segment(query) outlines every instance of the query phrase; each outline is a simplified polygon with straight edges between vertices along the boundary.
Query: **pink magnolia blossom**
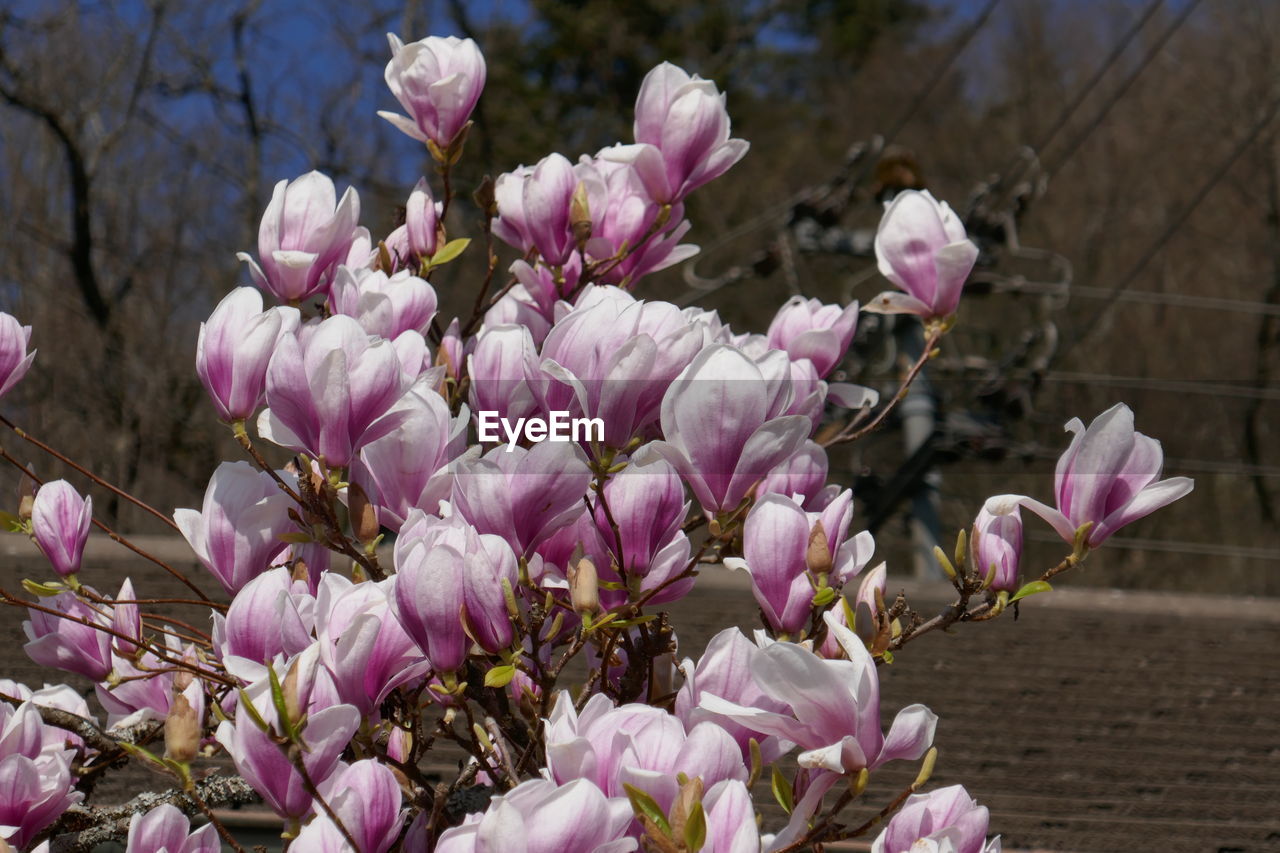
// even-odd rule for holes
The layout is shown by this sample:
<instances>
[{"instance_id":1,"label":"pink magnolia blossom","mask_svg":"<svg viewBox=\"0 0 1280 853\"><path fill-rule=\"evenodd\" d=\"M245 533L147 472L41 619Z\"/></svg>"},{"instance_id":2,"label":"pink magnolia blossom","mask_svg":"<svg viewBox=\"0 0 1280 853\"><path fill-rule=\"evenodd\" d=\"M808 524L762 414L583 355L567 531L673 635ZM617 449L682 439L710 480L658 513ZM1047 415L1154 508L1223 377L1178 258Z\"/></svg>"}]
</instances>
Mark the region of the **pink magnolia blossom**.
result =
<instances>
[{"instance_id":1,"label":"pink magnolia blossom","mask_svg":"<svg viewBox=\"0 0 1280 853\"><path fill-rule=\"evenodd\" d=\"M319 792L357 843L355 851L331 818L321 809L293 843L308 853L385 853L397 840L407 813L401 809L401 790L392 770L372 758L353 763L333 773Z\"/></svg>"},{"instance_id":2,"label":"pink magnolia blossom","mask_svg":"<svg viewBox=\"0 0 1280 853\"><path fill-rule=\"evenodd\" d=\"M927 191L906 190L896 196L887 208L881 220L874 243L880 272L904 293L882 292L865 310L875 313L906 313L928 318L947 317L956 311L962 288L979 254L978 249L966 236L964 226L945 202L939 202Z\"/></svg>"},{"instance_id":3,"label":"pink magnolia blossom","mask_svg":"<svg viewBox=\"0 0 1280 853\"><path fill-rule=\"evenodd\" d=\"M344 266L338 268L329 299L335 313L354 317L367 334L393 340L406 331L425 333L436 313L437 295L429 283L404 269L390 276L379 270L353 270Z\"/></svg>"},{"instance_id":4,"label":"pink magnolia blossom","mask_svg":"<svg viewBox=\"0 0 1280 853\"><path fill-rule=\"evenodd\" d=\"M746 154L749 144L743 140L730 138L730 121L725 105L725 96L718 91L714 83L689 74L678 67L665 62L650 71L642 83L635 106L634 136L637 143L654 147L661 155L664 183L649 180L650 192L657 201L673 202L725 172Z\"/></svg>"},{"instance_id":5,"label":"pink magnolia blossom","mask_svg":"<svg viewBox=\"0 0 1280 853\"><path fill-rule=\"evenodd\" d=\"M18 320L11 315L0 311L0 398L8 393L25 375L33 362L36 351L27 352L31 334L31 326L22 326Z\"/></svg>"},{"instance_id":6,"label":"pink magnolia blossom","mask_svg":"<svg viewBox=\"0 0 1280 853\"><path fill-rule=\"evenodd\" d=\"M320 172L312 171L291 182L283 180L276 184L273 195L262 220L259 233L259 259L256 263L247 253L238 253L237 257L247 263L255 285L270 292L281 302L296 303L313 295L327 291L336 267L346 259L356 238L360 207L358 194L350 187L338 201L332 179Z\"/></svg>"},{"instance_id":7,"label":"pink magnolia blossom","mask_svg":"<svg viewBox=\"0 0 1280 853\"><path fill-rule=\"evenodd\" d=\"M1117 530L1190 493L1195 485L1190 478L1180 476L1159 481L1163 463L1163 452L1159 441L1135 431L1132 411L1121 402L1101 414L1086 428L1077 417L1066 423L1066 430L1074 434L1070 445L1058 462L1055 477L1057 509L1025 497L1022 504L1048 521L1066 542L1074 542L1076 529L1088 522L1093 523L1086 542L1091 548L1100 545Z\"/></svg>"},{"instance_id":8,"label":"pink magnolia blossom","mask_svg":"<svg viewBox=\"0 0 1280 853\"><path fill-rule=\"evenodd\" d=\"M755 808L749 790L741 780L731 779L716 783L707 790L702 801L706 819L706 837L701 849L702 853L761 853L761 838L757 829Z\"/></svg>"},{"instance_id":9,"label":"pink magnolia blossom","mask_svg":"<svg viewBox=\"0 0 1280 853\"><path fill-rule=\"evenodd\" d=\"M24 623L23 627L29 641L24 648L28 656L38 664L80 674L94 681L105 679L112 669L111 636L98 628L110 626L111 617L90 606L71 592L64 592L42 601L43 605L70 618L64 618L38 610L29 610L30 619Z\"/></svg>"},{"instance_id":10,"label":"pink magnolia blossom","mask_svg":"<svg viewBox=\"0 0 1280 853\"><path fill-rule=\"evenodd\" d=\"M562 784L576 778L587 778L609 796L625 796L624 783L648 792L666 812L679 793L678 773L701 778L707 788L725 779L746 780L749 774L734 738L712 720L698 723L687 731L680 719L659 708L635 703L616 707L606 695L596 693L578 713L568 692L562 691L547 722L546 738L548 774L552 780Z\"/></svg>"},{"instance_id":11,"label":"pink magnolia blossom","mask_svg":"<svg viewBox=\"0 0 1280 853\"><path fill-rule=\"evenodd\" d=\"M163 804L145 813L135 813L129 824L126 853L219 853L222 843L213 824L207 824L192 832L189 818L173 805Z\"/></svg>"},{"instance_id":12,"label":"pink magnolia blossom","mask_svg":"<svg viewBox=\"0 0 1280 853\"><path fill-rule=\"evenodd\" d=\"M794 296L777 312L768 329L767 340L770 347L785 350L793 360L807 358L813 363L820 377L825 377L842 361L856 330L859 307L856 301L842 308L837 305L824 305L818 300Z\"/></svg>"},{"instance_id":13,"label":"pink magnolia blossom","mask_svg":"<svg viewBox=\"0 0 1280 853\"><path fill-rule=\"evenodd\" d=\"M772 494L760 498L747 517L743 533L743 558L725 559L726 567L745 569L751 576L753 593L773 631L795 636L809 620L817 579L806 563L811 535L818 522L822 523L827 541L827 555L831 563L827 585L837 589L860 572L870 558L874 545L871 534L865 531L849 538L848 531L852 516L852 493L846 490L820 513L807 513L790 498Z\"/></svg>"},{"instance_id":14,"label":"pink magnolia blossom","mask_svg":"<svg viewBox=\"0 0 1280 853\"><path fill-rule=\"evenodd\" d=\"M638 849L638 841L628 836L634 820L631 806L625 798L609 798L589 780L580 778L562 785L543 779L527 780L500 797L494 797L485 813L469 815L463 825L446 830L440 837L434 853L490 853L501 850L505 853L627 853Z\"/></svg>"},{"instance_id":15,"label":"pink magnolia blossom","mask_svg":"<svg viewBox=\"0 0 1280 853\"><path fill-rule=\"evenodd\" d=\"M410 512L416 507L435 512L441 500L448 498L452 487L451 462L463 454L466 446L466 431L469 413L464 405L458 417L452 416L445 399L433 391L415 388L408 391L392 409L392 414L402 416L399 424L390 433L364 445L351 469L352 482L359 484L377 510L380 524L398 531Z\"/></svg>"},{"instance_id":16,"label":"pink magnolia blossom","mask_svg":"<svg viewBox=\"0 0 1280 853\"><path fill-rule=\"evenodd\" d=\"M261 290L240 286L224 297L206 322L201 324L197 342L196 371L222 420L231 422L248 418L262 405L268 364L281 337L295 333L301 321L297 308L279 307L264 311Z\"/></svg>"},{"instance_id":17,"label":"pink magnolia blossom","mask_svg":"<svg viewBox=\"0 0 1280 853\"><path fill-rule=\"evenodd\" d=\"M763 736L729 716L709 711L702 702L705 695L715 696L746 707L785 712L788 706L782 701L770 697L752 678L753 660L760 650L736 628L728 628L719 632L709 641L703 655L696 663L686 658L681 667L685 680L676 698L675 713L688 730L702 722L713 721L733 737L741 750L744 761L750 760L749 741L754 737L760 744L763 761L770 763L783 755L791 746L790 742L771 736Z\"/></svg>"},{"instance_id":18,"label":"pink magnolia blossom","mask_svg":"<svg viewBox=\"0 0 1280 853\"><path fill-rule=\"evenodd\" d=\"M458 514L482 533L491 533L505 538L517 555L524 555L557 530L571 523L585 511L583 500L591 479L590 471L581 450L571 443L541 441L528 450L518 447L509 452L503 447L496 448L481 458L465 459L458 463L454 481L453 504Z\"/></svg>"},{"instance_id":19,"label":"pink magnolia blossom","mask_svg":"<svg viewBox=\"0 0 1280 853\"><path fill-rule=\"evenodd\" d=\"M995 571L991 585L992 590L1013 591L1017 586L1023 540L1023 531L1020 510L1020 496L1012 495L990 497L984 504L973 525L970 541L972 569L979 577L984 578L993 566Z\"/></svg>"},{"instance_id":20,"label":"pink magnolia blossom","mask_svg":"<svg viewBox=\"0 0 1280 853\"><path fill-rule=\"evenodd\" d=\"M64 578L79 572L92 521L92 498L81 496L66 480L58 480L41 485L35 495L31 519L33 536L37 545L49 560L56 573Z\"/></svg>"},{"instance_id":21,"label":"pink magnolia blossom","mask_svg":"<svg viewBox=\"0 0 1280 853\"><path fill-rule=\"evenodd\" d=\"M703 347L702 330L688 323L674 306L663 302L644 303L617 288L605 286L586 289L575 306L550 330L542 347L542 372L556 380L543 391L543 410L569 410L576 416L598 417L604 422L604 444L616 448L625 447L629 440L658 419L665 391ZM611 331L607 336L599 333L604 327Z\"/></svg>"},{"instance_id":22,"label":"pink magnolia blossom","mask_svg":"<svg viewBox=\"0 0 1280 853\"><path fill-rule=\"evenodd\" d=\"M389 340L369 336L354 318L336 314L281 341L268 367L266 392L268 407L259 418L258 431L273 442L324 459L331 466L346 467L359 447L392 431L399 421L394 418L383 419L408 387L398 352Z\"/></svg>"},{"instance_id":23,"label":"pink magnolia blossom","mask_svg":"<svg viewBox=\"0 0 1280 853\"><path fill-rule=\"evenodd\" d=\"M430 667L397 617L392 598L395 580L355 584L337 573L328 573L322 578L315 600L315 630L321 661L329 672L340 701L358 709L364 717L372 717L391 691L402 685L420 682Z\"/></svg>"},{"instance_id":24,"label":"pink magnolia blossom","mask_svg":"<svg viewBox=\"0 0 1280 853\"><path fill-rule=\"evenodd\" d=\"M296 820L310 813L314 802L303 780L283 748L257 726L246 709L239 709L235 721L223 721L217 729L216 738L233 760L237 771L263 798L269 808L282 817ZM342 752L359 726L361 717L359 711L351 705L337 704L309 714L300 735L307 747L302 750L302 762L313 782L319 786L337 769ZM278 722L270 695L268 679L264 678L245 690L259 716L278 731Z\"/></svg>"},{"instance_id":25,"label":"pink magnolia blossom","mask_svg":"<svg viewBox=\"0 0 1280 853\"><path fill-rule=\"evenodd\" d=\"M784 355L757 363L732 346L714 344L702 350L667 390L662 402L660 421L664 439L645 446L646 459L653 453L667 459L692 488L695 497L708 514L733 510L760 479L799 448L812 426L806 417L783 414L792 401L788 363Z\"/></svg>"},{"instance_id":26,"label":"pink magnolia blossom","mask_svg":"<svg viewBox=\"0 0 1280 853\"><path fill-rule=\"evenodd\" d=\"M749 672L763 695L787 709L780 711L748 706L703 691L700 702L703 710L728 717L753 730L794 743L803 750L798 757L800 767L840 774L856 772L864 768L873 769L893 759L919 759L932 743L937 717L923 705L911 705L898 713L886 737L881 730L878 676L873 658L856 636L827 613L825 620L846 653L847 660L823 660L801 645L785 642L772 643L752 655Z\"/></svg>"},{"instance_id":27,"label":"pink magnolia blossom","mask_svg":"<svg viewBox=\"0 0 1280 853\"><path fill-rule=\"evenodd\" d=\"M782 461L764 477L757 488L757 494L775 493L797 499L807 511L820 511L841 492L837 484L827 485L827 479L829 464L826 450L809 438L796 452Z\"/></svg>"},{"instance_id":28,"label":"pink magnolia blossom","mask_svg":"<svg viewBox=\"0 0 1280 853\"><path fill-rule=\"evenodd\" d=\"M872 844L871 853L1001 853L1000 838L986 841L989 817L987 808L978 805L962 786L954 785L924 794L913 794Z\"/></svg>"},{"instance_id":29,"label":"pink magnolia blossom","mask_svg":"<svg viewBox=\"0 0 1280 853\"><path fill-rule=\"evenodd\" d=\"M514 420L534 414L538 407L530 381L545 381L545 377L539 379L537 348L528 328L524 326L505 324L482 328L473 340L472 348L466 360L467 372L471 379L469 402L473 411L495 411L502 417Z\"/></svg>"},{"instance_id":30,"label":"pink magnolia blossom","mask_svg":"<svg viewBox=\"0 0 1280 853\"><path fill-rule=\"evenodd\" d=\"M309 594L306 581L293 581L289 567L281 566L267 571L250 580L237 592L225 614L214 613L213 641L220 658L241 657L258 665L281 658L287 659L303 651L311 644L314 625L315 599Z\"/></svg>"},{"instance_id":31,"label":"pink magnolia blossom","mask_svg":"<svg viewBox=\"0 0 1280 853\"><path fill-rule=\"evenodd\" d=\"M437 252L440 204L434 201L428 184L425 178L420 178L410 195L406 205L406 219L405 224L408 245L411 255L422 258L428 258Z\"/></svg>"},{"instance_id":32,"label":"pink magnolia blossom","mask_svg":"<svg viewBox=\"0 0 1280 853\"><path fill-rule=\"evenodd\" d=\"M258 471L246 462L222 462L209 482L201 510L177 509L173 519L201 562L219 581L228 592L233 594L268 568L270 562L286 547L280 536L296 527L287 515L292 503L269 475Z\"/></svg>"},{"instance_id":33,"label":"pink magnolia blossom","mask_svg":"<svg viewBox=\"0 0 1280 853\"><path fill-rule=\"evenodd\" d=\"M390 91L409 116L382 111L377 114L414 139L433 142L441 149L447 149L467 122L487 80L485 61L474 40L451 37L430 37L406 45L395 35L387 34L393 56L385 71L385 79Z\"/></svg>"},{"instance_id":34,"label":"pink magnolia blossom","mask_svg":"<svg viewBox=\"0 0 1280 853\"><path fill-rule=\"evenodd\" d=\"M14 753L0 757L0 838L19 849L26 847L36 835L52 823L70 807L83 799L83 795L73 789L68 752L63 755L42 755L34 759L22 754Z\"/></svg>"}]
</instances>

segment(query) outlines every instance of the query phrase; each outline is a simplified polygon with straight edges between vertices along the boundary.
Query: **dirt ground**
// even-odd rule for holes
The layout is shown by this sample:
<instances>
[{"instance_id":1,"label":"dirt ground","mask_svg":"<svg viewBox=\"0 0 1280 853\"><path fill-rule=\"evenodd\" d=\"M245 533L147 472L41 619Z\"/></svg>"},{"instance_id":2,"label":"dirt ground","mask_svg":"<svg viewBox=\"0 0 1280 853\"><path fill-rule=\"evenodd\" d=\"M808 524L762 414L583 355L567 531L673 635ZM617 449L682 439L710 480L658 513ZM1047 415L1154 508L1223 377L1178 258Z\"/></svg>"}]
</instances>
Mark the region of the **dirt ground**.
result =
<instances>
[{"instance_id":1,"label":"dirt ground","mask_svg":"<svg viewBox=\"0 0 1280 853\"><path fill-rule=\"evenodd\" d=\"M1105 851L1280 851L1280 601L1070 588L1026 600L1018 622L1009 617L924 637L902 650L894 664L881 670L884 724L904 705L921 701L938 713L936 786L960 782L991 811L991 832L1002 834L1006 850ZM670 607L684 656L698 657L711 634L732 623L749 629L759 624L749 590L742 576L713 569L687 599ZM127 569L142 595L178 592L182 587L108 542L94 542L83 580L113 593ZM21 612L0 611L1 674L36 687L45 675L22 654ZM21 536L0 539L0 586L15 593L24 574L47 573ZM914 778L915 766L890 764L873 775L863 810L868 816ZM944 603L946 588L893 583L890 592L903 588L925 613ZM146 539L142 546L189 568L191 559L182 542ZM118 786L100 791L105 800L120 801L134 785L159 782L132 772Z\"/></svg>"}]
</instances>

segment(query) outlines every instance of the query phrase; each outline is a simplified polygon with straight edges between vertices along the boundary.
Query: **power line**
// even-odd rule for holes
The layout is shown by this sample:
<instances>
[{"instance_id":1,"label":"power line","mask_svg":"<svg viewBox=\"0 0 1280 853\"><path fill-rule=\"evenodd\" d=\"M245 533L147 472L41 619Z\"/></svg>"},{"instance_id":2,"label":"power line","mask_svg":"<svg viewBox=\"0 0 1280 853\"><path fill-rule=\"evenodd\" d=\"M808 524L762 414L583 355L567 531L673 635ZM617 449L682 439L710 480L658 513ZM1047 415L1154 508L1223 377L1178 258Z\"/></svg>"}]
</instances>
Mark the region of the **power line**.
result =
<instances>
[{"instance_id":1,"label":"power line","mask_svg":"<svg viewBox=\"0 0 1280 853\"><path fill-rule=\"evenodd\" d=\"M1259 547L1239 546L1229 544L1163 540L1128 537L1111 537L1106 540L1105 547L1144 551L1201 555L1273 561L1280 561L1280 550ZM1054 535L1031 532L1026 534L1027 538L1034 541L1057 542L1062 541Z\"/></svg>"},{"instance_id":2,"label":"power line","mask_svg":"<svg viewBox=\"0 0 1280 853\"><path fill-rule=\"evenodd\" d=\"M1083 143L1101 124L1114 106L1122 98L1160 52L1169 40L1183 24L1199 4L1201 0L1190 0L1168 28L1164 31L1135 68L1121 83L1105 102L1092 121L1070 141L1064 154L1052 168L1047 168L1046 172L1057 172L1073 156Z\"/></svg>"},{"instance_id":3,"label":"power line","mask_svg":"<svg viewBox=\"0 0 1280 853\"><path fill-rule=\"evenodd\" d=\"M1272 101L1268 108L1245 136L1239 141L1226 158L1202 185L1194 195L1131 269L1110 291L1104 299L1103 303L1084 325L1081 332L1070 340L1059 357L1064 358L1075 345L1086 339L1112 305L1162 249L1214 187L1223 179L1230 169L1275 117L1280 108L1280 96Z\"/></svg>"},{"instance_id":4,"label":"power line","mask_svg":"<svg viewBox=\"0 0 1280 853\"><path fill-rule=\"evenodd\" d=\"M1024 281L993 282L993 289L998 292L1020 292L1036 294L1044 293L1069 295L1073 298L1103 299L1121 302L1162 305L1217 311L1241 313L1252 315L1280 316L1280 305L1265 302L1200 296L1190 294L1124 290L1119 292L1112 288L1078 285L1071 285L1069 289L1055 283Z\"/></svg>"},{"instance_id":5,"label":"power line","mask_svg":"<svg viewBox=\"0 0 1280 853\"><path fill-rule=\"evenodd\" d=\"M1153 0L1130 28L1119 40L1103 63L1081 89L1050 128L1032 147L1037 153L1042 154L1056 136L1067 124L1075 112L1127 48L1137 34L1163 4L1164 0Z\"/></svg>"},{"instance_id":6,"label":"power line","mask_svg":"<svg viewBox=\"0 0 1280 853\"><path fill-rule=\"evenodd\" d=\"M991 14L1001 0L990 0L972 24L943 61L936 67L934 72L885 137L884 147L888 146L914 117L916 113L942 80L951 67L976 36L986 25Z\"/></svg>"},{"instance_id":7,"label":"power line","mask_svg":"<svg viewBox=\"0 0 1280 853\"><path fill-rule=\"evenodd\" d=\"M1049 371L1041 375L1042 380L1054 382L1081 383L1111 387L1150 390L1173 393L1261 400L1280 400L1280 388L1233 385L1219 382L1163 379L1147 377L1129 377L1106 374L1065 371Z\"/></svg>"},{"instance_id":8,"label":"power line","mask_svg":"<svg viewBox=\"0 0 1280 853\"><path fill-rule=\"evenodd\" d=\"M1162 6L1164 0L1153 0L1125 33L1119 39L1103 62L1080 89L1049 128L1032 146L1023 148L991 185L990 190L995 192L1003 184L1010 184L1019 163L1033 164L1066 126L1079 108L1096 88L1107 73L1158 9ZM990 207L999 208L1006 200L1010 190L1005 190Z\"/></svg>"}]
</instances>

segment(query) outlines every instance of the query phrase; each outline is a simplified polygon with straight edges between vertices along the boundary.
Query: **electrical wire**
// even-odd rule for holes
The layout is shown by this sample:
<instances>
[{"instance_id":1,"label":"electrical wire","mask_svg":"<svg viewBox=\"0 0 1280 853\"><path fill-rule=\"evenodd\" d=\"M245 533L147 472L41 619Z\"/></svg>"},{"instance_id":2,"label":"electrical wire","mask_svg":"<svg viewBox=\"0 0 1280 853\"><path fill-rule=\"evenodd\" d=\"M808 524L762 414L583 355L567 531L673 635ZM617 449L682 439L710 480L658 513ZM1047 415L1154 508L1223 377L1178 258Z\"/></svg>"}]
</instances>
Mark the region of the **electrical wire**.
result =
<instances>
[{"instance_id":1,"label":"electrical wire","mask_svg":"<svg viewBox=\"0 0 1280 853\"><path fill-rule=\"evenodd\" d=\"M1114 301L1190 308L1205 310L1241 313L1257 316L1280 316L1280 305L1265 302L1200 296L1189 294L1125 290L1117 292L1112 288L1078 285L1071 285L1070 293L1071 298L1110 299ZM1019 280L993 281L993 291L1038 294L1059 294L1063 289L1056 283Z\"/></svg>"},{"instance_id":2,"label":"electrical wire","mask_svg":"<svg viewBox=\"0 0 1280 853\"><path fill-rule=\"evenodd\" d=\"M1177 32L1198 6L1201 0L1190 0L1167 29L1161 34L1136 67L1111 94L1091 121L1067 145L1066 151L1052 167L1046 168L1046 173L1055 173L1061 170L1062 166L1071 159L1081 146L1103 122L1111 110L1124 96L1160 52L1172 36Z\"/></svg>"},{"instance_id":3,"label":"electrical wire","mask_svg":"<svg viewBox=\"0 0 1280 853\"><path fill-rule=\"evenodd\" d=\"M1112 287L1100 306L1082 327L1080 333L1073 336L1058 357L1063 358L1077 345L1087 339L1122 293L1126 291L1151 260L1156 256L1218 183L1222 181L1230 169L1272 121L1280 109L1280 97L1276 97L1245 136L1241 138L1228 155L1200 187L1189 202L1179 212L1126 275Z\"/></svg>"}]
</instances>

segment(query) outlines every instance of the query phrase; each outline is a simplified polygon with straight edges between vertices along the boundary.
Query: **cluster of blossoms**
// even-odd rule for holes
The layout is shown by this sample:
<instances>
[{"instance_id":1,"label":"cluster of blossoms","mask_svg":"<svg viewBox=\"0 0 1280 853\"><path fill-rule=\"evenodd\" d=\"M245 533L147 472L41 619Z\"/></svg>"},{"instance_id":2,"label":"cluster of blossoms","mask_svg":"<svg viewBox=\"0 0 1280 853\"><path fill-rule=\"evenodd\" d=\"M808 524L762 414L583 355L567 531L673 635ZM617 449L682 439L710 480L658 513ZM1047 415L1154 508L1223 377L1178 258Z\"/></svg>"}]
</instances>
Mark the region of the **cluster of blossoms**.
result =
<instances>
[{"instance_id":1,"label":"cluster of blossoms","mask_svg":"<svg viewBox=\"0 0 1280 853\"><path fill-rule=\"evenodd\" d=\"M0 690L14 707L0 706L0 839L19 848L56 834L73 805L79 826L94 818L76 784L117 758L109 743L175 777L173 800L132 818L129 851L211 851L219 846L213 825L192 831L187 814L212 784L202 760L222 752L300 850L315 851L788 851L849 836L838 811L889 761L924 761L915 789L927 780L937 717L922 704L906 707L882 730L877 668L920 631L901 604L885 607L886 566L866 571L876 543L854 527L852 492L827 484L827 449L814 438L832 405L858 423L878 401L869 390L827 381L855 335L860 308L792 298L762 334L735 332L713 313L635 297L644 276L691 256L684 200L745 155L715 85L665 63L646 76L636 104L634 139L573 161L557 153L503 175L479 192L486 230L518 251L507 285L490 293L494 260L472 317L441 318L431 272L463 255L468 243L446 233L450 173L463 152L486 69L474 42L433 37L407 46L394 37L386 81L407 114L385 117L426 145L444 182L439 202L425 177L407 198L405 224L376 242L359 223L359 197L316 172L278 184L261 224L257 258L244 254L254 286L233 289L200 328L195 367L219 418L231 426L251 461L223 462L212 475L200 509L177 509L172 521L230 603L208 602L209 632L144 611L129 581L111 598L79 580L93 504L64 481L41 484L15 523L31 535L61 580L32 584L27 652L35 661L94 681L106 726L68 688ZM1045 517L1071 546L1068 568L1123 525L1188 492L1186 479L1158 480L1163 454L1119 405L1076 433L1057 471L1057 508L1014 494L988 500L950 571L964 612L992 616L1045 579L1020 588L1023 506ZM886 210L875 245L882 273L899 288L867 309L919 314L937 341L946 330L977 252L953 212L925 192L904 192ZM677 663L677 639L661 607L690 593L700 570L719 563L747 572L766 627L749 638L736 628L717 633L698 658ZM987 812L956 786L910 797L873 844L876 851L987 851ZM481 412L514 423L565 415L600 423L599 433L573 441L475 442ZM0 315L0 394L30 367L29 330ZM465 756L457 779L436 785L422 768L429 752L443 744ZM757 782L766 771L785 815L758 825ZM261 441L292 451L287 465L270 464ZM163 736L163 755L137 735ZM69 718L98 736L82 740Z\"/></svg>"}]
</instances>

